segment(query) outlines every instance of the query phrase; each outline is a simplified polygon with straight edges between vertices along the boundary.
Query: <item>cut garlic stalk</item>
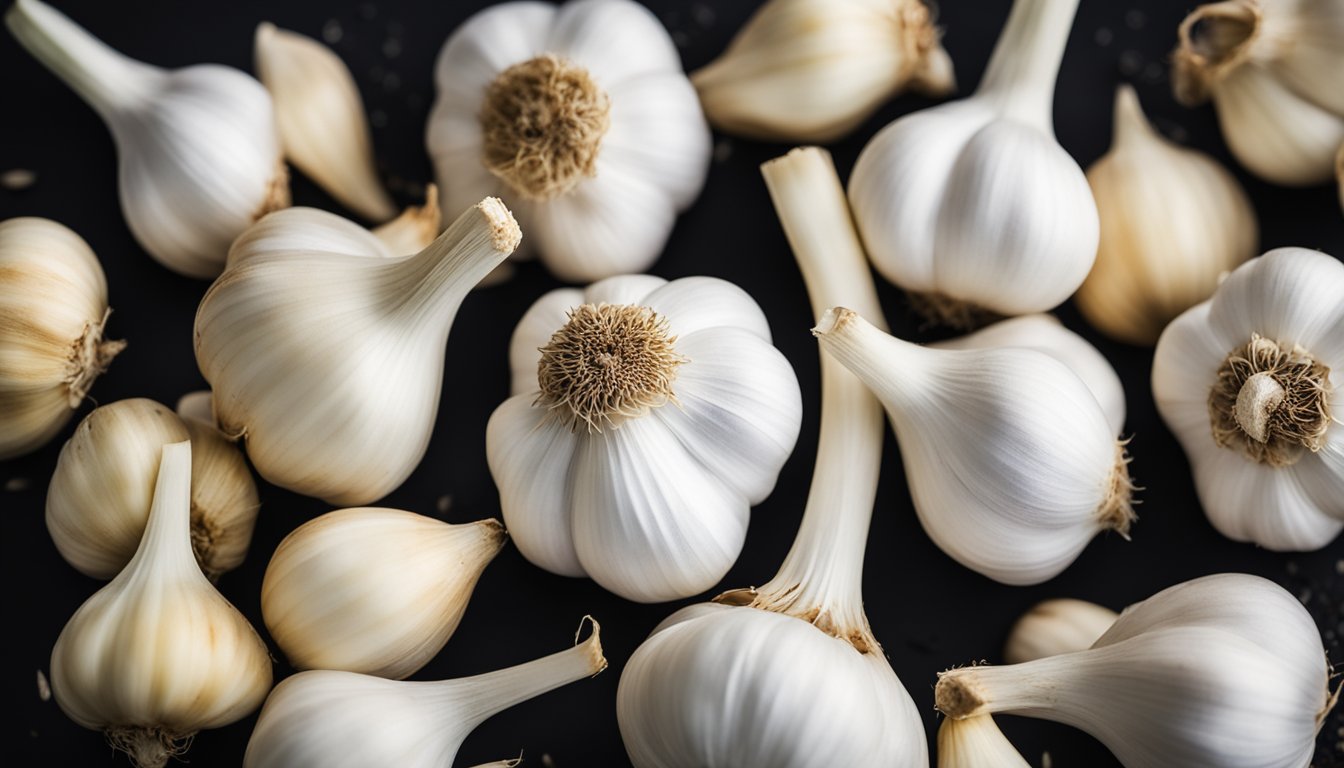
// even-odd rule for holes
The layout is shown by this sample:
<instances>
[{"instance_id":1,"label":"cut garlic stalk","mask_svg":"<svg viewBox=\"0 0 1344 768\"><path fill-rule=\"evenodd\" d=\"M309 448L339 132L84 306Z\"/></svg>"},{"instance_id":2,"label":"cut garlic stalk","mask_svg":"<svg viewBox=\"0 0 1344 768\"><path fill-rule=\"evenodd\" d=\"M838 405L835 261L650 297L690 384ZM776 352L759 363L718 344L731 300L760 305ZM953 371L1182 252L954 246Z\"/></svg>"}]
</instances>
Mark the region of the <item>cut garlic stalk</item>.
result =
<instances>
[{"instance_id":1,"label":"cut garlic stalk","mask_svg":"<svg viewBox=\"0 0 1344 768\"><path fill-rule=\"evenodd\" d=\"M1004 659L1009 665L1087 649L1114 624L1118 613L1099 605L1077 599L1054 599L1041 602L1019 618L1010 632L1004 648Z\"/></svg>"},{"instance_id":2,"label":"cut garlic stalk","mask_svg":"<svg viewBox=\"0 0 1344 768\"><path fill-rule=\"evenodd\" d=\"M937 737L938 768L1031 768L1001 732L990 715L982 715L965 719L945 718L940 725Z\"/></svg>"}]
</instances>

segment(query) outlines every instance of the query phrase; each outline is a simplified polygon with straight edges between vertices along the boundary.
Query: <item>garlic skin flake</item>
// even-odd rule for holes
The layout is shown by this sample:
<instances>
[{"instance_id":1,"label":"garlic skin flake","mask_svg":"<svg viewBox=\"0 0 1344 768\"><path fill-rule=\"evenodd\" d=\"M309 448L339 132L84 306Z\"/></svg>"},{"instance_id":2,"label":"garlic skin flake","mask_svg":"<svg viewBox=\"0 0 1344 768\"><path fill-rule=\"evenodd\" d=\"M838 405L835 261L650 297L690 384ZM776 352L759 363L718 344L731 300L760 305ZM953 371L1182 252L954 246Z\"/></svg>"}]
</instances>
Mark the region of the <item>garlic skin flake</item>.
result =
<instances>
[{"instance_id":1,"label":"garlic skin flake","mask_svg":"<svg viewBox=\"0 0 1344 768\"><path fill-rule=\"evenodd\" d=\"M1074 599L1051 599L1039 603L1022 616L1011 629L1004 650L1004 662L1015 664L1067 653L1085 650L1090 647L1114 624L1118 613L1095 603Z\"/></svg>"},{"instance_id":2,"label":"garlic skin flake","mask_svg":"<svg viewBox=\"0 0 1344 768\"><path fill-rule=\"evenodd\" d=\"M130 59L103 44L63 15L38 0L17 0L5 15L5 23L22 45L84 99L108 125L118 149L120 201L126 221L137 241L156 260L177 273L196 278L213 278L221 272L232 239L266 213L289 205L289 189L270 97L260 83L234 68L206 64L169 71Z\"/></svg>"},{"instance_id":3,"label":"garlic skin flake","mask_svg":"<svg viewBox=\"0 0 1344 768\"><path fill-rule=\"evenodd\" d=\"M678 213L689 206L703 186L711 159L711 137L693 87L682 72L680 58L667 32L650 11L630 0L572 0L560 6L536 2L501 2L474 15L455 31L439 54L436 66L437 99L428 122L426 140L441 190L445 217L488 194L507 199L547 268L562 281L587 282L619 274L645 271L661 253Z\"/></svg>"},{"instance_id":4,"label":"garlic skin flake","mask_svg":"<svg viewBox=\"0 0 1344 768\"><path fill-rule=\"evenodd\" d=\"M513 667L471 677L431 682L394 681L343 671L320 670L300 672L277 685L268 698L249 741L243 763L244 768L290 768L314 766L329 768L367 768L390 766L401 768L444 768L451 765L462 741L482 722L502 710L569 683L598 674L605 669L597 622L593 621L591 636L571 649Z\"/></svg>"},{"instance_id":5,"label":"garlic skin flake","mask_svg":"<svg viewBox=\"0 0 1344 768\"><path fill-rule=\"evenodd\" d=\"M1344 54L1344 10L1336 0L1227 0L1197 7L1179 27L1179 44L1173 55L1172 88L1178 101L1191 107L1212 99L1225 140L1234 156L1252 173L1270 182L1288 186L1310 186L1329 180L1333 154L1344 139Z\"/></svg>"},{"instance_id":6,"label":"garlic skin flake","mask_svg":"<svg viewBox=\"0 0 1344 768\"><path fill-rule=\"evenodd\" d=\"M971 97L903 116L880 131L861 152L849 184L849 200L866 249L879 273L906 291L917 311L938 323L969 329L996 315L1012 316L1047 310L1063 302L1082 283L1092 265L1098 246L1098 213L1082 171L1054 138L1051 110L1056 77L1079 0L1016 0L978 89Z\"/></svg>"},{"instance_id":7,"label":"garlic skin flake","mask_svg":"<svg viewBox=\"0 0 1344 768\"><path fill-rule=\"evenodd\" d=\"M951 719L1003 712L1042 718L1079 728L1098 738L1125 766L1252 768L1306 768L1314 754L1316 733L1336 700L1329 693L1330 670L1315 621L1296 598L1273 582L1252 575L1225 573L1178 584L1126 609L1112 627L1088 650L1015 665L966 667L941 673L935 692L936 706Z\"/></svg>"},{"instance_id":8,"label":"garlic skin flake","mask_svg":"<svg viewBox=\"0 0 1344 768\"><path fill-rule=\"evenodd\" d=\"M695 595L716 584L736 560L744 542L750 508L768 496L796 441L801 422L801 395L791 365L773 345L765 316L747 293L723 280L699 276L670 281L645 275L611 277L583 289L559 289L542 296L521 319L509 346L514 395L495 410L486 429L487 459L499 490L505 523L520 551L533 563L560 575L590 577L615 594L640 602L658 602Z\"/></svg>"},{"instance_id":9,"label":"garlic skin flake","mask_svg":"<svg viewBox=\"0 0 1344 768\"><path fill-rule=\"evenodd\" d=\"M395 509L358 508L333 511L302 524L282 541L269 562L262 585L261 606L267 630L295 668L345 670L395 679L408 677L429 662L444 646L459 624L480 574L505 544L504 528L493 519L455 526L427 517Z\"/></svg>"},{"instance_id":10,"label":"garlic skin flake","mask_svg":"<svg viewBox=\"0 0 1344 768\"><path fill-rule=\"evenodd\" d=\"M1113 143L1110 151L1090 167L1086 174L1100 213L1101 237L1096 263L1075 296L1076 305L1090 324L1113 338L1135 345L1153 345L1166 325L1180 313L1212 295L1220 277L1257 253L1258 233L1254 209L1235 178L1208 155L1178 146L1159 135L1146 120L1132 86L1124 85L1116 93Z\"/></svg>"},{"instance_id":11,"label":"garlic skin flake","mask_svg":"<svg viewBox=\"0 0 1344 768\"><path fill-rule=\"evenodd\" d=\"M192 553L190 532L191 444L186 441L164 445L149 518L141 544L127 567L77 609L60 634L51 655L51 684L58 705L72 720L87 728L104 731L111 745L130 754L132 763L143 768L158 768L185 751L196 731L232 724L258 708L272 685L271 661L266 646L249 623L203 576Z\"/></svg>"},{"instance_id":12,"label":"garlic skin flake","mask_svg":"<svg viewBox=\"0 0 1344 768\"><path fill-rule=\"evenodd\" d=\"M1163 420L1179 440L1191 464L1201 503L1211 523L1225 536L1277 551L1311 551L1326 546L1344 529L1344 428L1338 416L1344 397L1344 264L1327 254L1300 248L1279 248L1246 263L1224 280L1211 299L1190 309L1169 325L1157 344L1152 371L1153 396Z\"/></svg>"},{"instance_id":13,"label":"garlic skin flake","mask_svg":"<svg viewBox=\"0 0 1344 768\"><path fill-rule=\"evenodd\" d=\"M937 738L938 768L1031 768L1002 733L990 715L980 715L964 719L944 718L939 728Z\"/></svg>"},{"instance_id":14,"label":"garlic skin flake","mask_svg":"<svg viewBox=\"0 0 1344 768\"><path fill-rule=\"evenodd\" d=\"M334 249L277 250L241 258L208 290L198 310L195 327L196 357L202 373L213 389L215 414L222 433L245 441L247 453L259 473L274 484L342 506L366 504L384 496L403 482L425 454L438 408L447 336L459 305L473 286L514 250L522 236L514 220L499 199L489 198L468 209L425 251L401 258L361 258L358 250L333 243ZM330 239L329 230L313 230L312 238ZM371 233L362 233L369 243L379 242ZM352 231L341 226L343 241Z\"/></svg>"},{"instance_id":15,"label":"garlic skin flake","mask_svg":"<svg viewBox=\"0 0 1344 768\"><path fill-rule=\"evenodd\" d=\"M759 7L718 58L690 75L709 122L719 130L753 139L786 142L830 142L846 136L889 99L907 88L932 96L943 96L955 89L951 59L941 45L933 11L920 0L772 0Z\"/></svg>"},{"instance_id":16,"label":"garlic skin flake","mask_svg":"<svg viewBox=\"0 0 1344 768\"><path fill-rule=\"evenodd\" d=\"M124 341L104 340L103 333L109 314L106 279L95 254L77 234L55 221L30 216L0 222L0 269L6 276L0 283L0 460L7 460L41 448L63 428L84 399L95 380L127 345Z\"/></svg>"}]
</instances>

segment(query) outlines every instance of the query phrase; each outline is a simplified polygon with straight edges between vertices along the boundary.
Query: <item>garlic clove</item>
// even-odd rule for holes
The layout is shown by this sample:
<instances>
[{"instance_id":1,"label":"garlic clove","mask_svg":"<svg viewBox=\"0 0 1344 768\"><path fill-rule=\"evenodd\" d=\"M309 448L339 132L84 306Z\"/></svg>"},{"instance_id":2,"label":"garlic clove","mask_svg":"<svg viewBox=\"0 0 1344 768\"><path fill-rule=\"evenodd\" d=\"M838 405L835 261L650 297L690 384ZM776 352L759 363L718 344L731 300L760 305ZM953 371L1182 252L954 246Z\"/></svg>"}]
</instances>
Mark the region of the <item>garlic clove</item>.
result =
<instances>
[{"instance_id":1,"label":"garlic clove","mask_svg":"<svg viewBox=\"0 0 1344 768\"><path fill-rule=\"evenodd\" d=\"M605 304L616 305L645 303L647 296L670 284L666 279L651 275L637 274L639 275L619 275L594 282L583 289L583 303L598 305ZM542 345L551 338L548 333L538 346ZM693 284L699 283L704 278L691 278ZM710 277L709 282L716 284L722 281Z\"/></svg>"},{"instance_id":2,"label":"garlic clove","mask_svg":"<svg viewBox=\"0 0 1344 768\"><path fill-rule=\"evenodd\" d=\"M234 268L252 259L273 254L301 254L309 252L337 253L370 258L390 258L394 255L377 235L339 215L318 209L306 207L292 207L268 215L246 230L234 241L227 258L227 268Z\"/></svg>"},{"instance_id":3,"label":"garlic clove","mask_svg":"<svg viewBox=\"0 0 1344 768\"><path fill-rule=\"evenodd\" d=\"M1318 251L1296 248L1281 248L1270 251L1235 271L1222 282L1208 312L1209 323L1218 328L1227 328L1239 324L1249 324L1262 337L1286 342L1308 350L1330 370L1344 370L1344 303L1339 300L1344 294L1344 266L1337 260ZM1284 300L1271 293L1291 285L1291 300ZM1249 340L1231 338L1224 334L1228 350Z\"/></svg>"},{"instance_id":4,"label":"garlic clove","mask_svg":"<svg viewBox=\"0 0 1344 768\"><path fill-rule=\"evenodd\" d=\"M1220 95L1215 104L1224 137L1233 153L1252 173L1274 183L1289 186L1308 186L1322 183L1329 179L1333 153L1344 139L1344 117L1324 109L1283 86L1269 73L1253 69L1237 70L1220 83Z\"/></svg>"},{"instance_id":5,"label":"garlic clove","mask_svg":"<svg viewBox=\"0 0 1344 768\"><path fill-rule=\"evenodd\" d=\"M437 185L429 184L426 188L426 197L424 205L407 208L402 214L372 230L391 254L399 256L417 253L427 247L438 235L441 230L441 216L439 205Z\"/></svg>"},{"instance_id":6,"label":"garlic clove","mask_svg":"<svg viewBox=\"0 0 1344 768\"><path fill-rule=\"evenodd\" d=\"M1116 621L1118 613L1097 604L1075 599L1052 599L1036 604L1016 622L1010 632L1004 648L1004 661L1013 664L1084 650L1092 646Z\"/></svg>"},{"instance_id":7,"label":"garlic clove","mask_svg":"<svg viewBox=\"0 0 1344 768\"><path fill-rule=\"evenodd\" d=\"M577 289L557 289L544 294L525 312L512 334L509 349L511 376L511 396L535 391L540 356L539 351L548 341L557 328L563 327L567 321L569 311L585 302L584 291Z\"/></svg>"},{"instance_id":8,"label":"garlic clove","mask_svg":"<svg viewBox=\"0 0 1344 768\"><path fill-rule=\"evenodd\" d=\"M680 279L648 292L642 302L669 320L670 333L683 339L703 329L725 326L741 329L766 342L773 341L765 314L747 292L736 285L716 278L704 277L690 277Z\"/></svg>"},{"instance_id":9,"label":"garlic clove","mask_svg":"<svg viewBox=\"0 0 1344 768\"><path fill-rule=\"evenodd\" d=\"M348 68L334 52L314 39L264 23L257 26L255 37L256 70L275 103L277 124L287 159L343 205L372 221L385 221L395 216L395 206L378 179L369 127L358 88Z\"/></svg>"},{"instance_id":10,"label":"garlic clove","mask_svg":"<svg viewBox=\"0 0 1344 768\"><path fill-rule=\"evenodd\" d=\"M192 420L211 426L216 426L213 409L213 395L208 389L189 393L182 396L174 409L178 416L185 421Z\"/></svg>"},{"instance_id":11,"label":"garlic clove","mask_svg":"<svg viewBox=\"0 0 1344 768\"><path fill-rule=\"evenodd\" d=\"M1026 762L999 729L990 715L983 715L964 719L944 718L939 728L937 738L938 768L1030 768L1030 764Z\"/></svg>"},{"instance_id":12,"label":"garlic clove","mask_svg":"<svg viewBox=\"0 0 1344 768\"><path fill-rule=\"evenodd\" d=\"M607 0L574 0L559 6L547 35L545 47L560 52L572 60L580 62L599 80L614 86L615 80L681 70L681 57L663 25L651 11L636 3Z\"/></svg>"}]
</instances>

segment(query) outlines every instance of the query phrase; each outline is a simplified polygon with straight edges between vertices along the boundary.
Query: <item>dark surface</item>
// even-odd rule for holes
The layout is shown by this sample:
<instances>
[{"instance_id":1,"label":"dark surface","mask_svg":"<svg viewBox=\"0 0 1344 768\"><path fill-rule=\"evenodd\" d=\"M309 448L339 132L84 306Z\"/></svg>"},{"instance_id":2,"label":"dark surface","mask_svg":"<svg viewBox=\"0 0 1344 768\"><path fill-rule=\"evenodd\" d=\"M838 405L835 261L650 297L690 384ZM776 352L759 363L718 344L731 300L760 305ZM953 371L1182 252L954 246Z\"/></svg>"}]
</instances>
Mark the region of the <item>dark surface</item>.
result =
<instances>
[{"instance_id":1,"label":"dark surface","mask_svg":"<svg viewBox=\"0 0 1344 768\"><path fill-rule=\"evenodd\" d=\"M937 670L976 659L995 661L1012 620L1039 599L1068 595L1120 607L1185 579L1226 570L1266 575L1299 595L1317 617L1332 659L1341 659L1344 542L1308 555L1278 555L1223 539L1208 525L1199 508L1184 457L1156 414L1147 385L1151 351L1108 342L1086 327L1067 304L1058 313L1097 345L1119 370L1128 391L1133 475L1146 488L1133 541L1100 536L1063 576L1025 589L999 585L955 564L934 547L916 523L891 433L870 539L865 588L872 626L923 714L931 739L937 724L931 692ZM76 96L0 33L0 91L7 109L0 123L0 167L36 170L37 184L22 192L0 191L0 219L23 215L50 216L88 239L107 270L114 313L108 333L131 344L91 392L100 403L141 395L167 403L203 385L191 349L191 318L207 283L176 276L146 257L123 224L116 200L114 148L106 128ZM484 2L131 2L57 0L61 9L127 54L169 67L216 61L250 69L252 29L261 19L329 41L353 69L371 113L380 165L393 192L409 203L432 174L421 139L432 97L431 62L450 31ZM511 546L486 570L461 626L444 651L416 679L464 676L513 664L567 647L583 614L600 619L610 670L511 709L482 725L463 744L456 766L525 754L527 765L584 766L625 764L613 707L622 664L655 624L679 605L632 605L586 582L555 577L526 563ZM654 272L667 278L710 273L740 284L760 302L803 387L805 411L801 437L772 497L756 509L745 549L723 588L760 584L772 575L796 532L814 459L819 401L817 356L804 289L756 168L788 147L721 139L705 192L681 220ZM33 672L47 669L50 649L68 616L100 586L62 562L45 529L42 512L47 481L74 420L60 438L34 454L0 465L0 545L11 614L10 655L0 674L11 719L3 740L25 765L119 765L126 761L37 695ZM526 306L557 283L531 264L512 283L475 293L464 303L452 335L439 422L427 456L408 482L381 503L462 523L500 513L483 452L485 420L507 393L506 339ZM1060 77L1055 117L1059 141L1086 166L1109 144L1112 89L1121 80L1135 81L1146 109L1161 129L1230 163L1210 108L1192 111L1175 106L1167 92L1165 59L1187 5L1166 0L1084 0ZM1238 169L1260 215L1263 247L1301 245L1344 255L1344 225L1333 189L1285 190L1254 181ZM221 581L220 588L260 629L259 586L268 557L285 533L329 506L262 484L263 507L248 562ZM710 60L758 3L751 0L695 3L648 0L673 33L690 68ZM945 7L942 19L963 94L976 85L1010 0L961 0ZM1004 716L1002 727L1034 766L1048 753L1055 766L1111 766L1112 758L1088 736L1062 726ZM238 765L254 719L199 734L187 757L195 768ZM866 139L893 117L932 102L900 97L832 151L845 178ZM898 335L922 340L897 291L879 280L883 300ZM1341 765L1342 722L1336 715L1322 731L1317 766ZM340 210L307 181L295 180L295 202ZM435 511L444 495L452 496L447 512Z\"/></svg>"}]
</instances>

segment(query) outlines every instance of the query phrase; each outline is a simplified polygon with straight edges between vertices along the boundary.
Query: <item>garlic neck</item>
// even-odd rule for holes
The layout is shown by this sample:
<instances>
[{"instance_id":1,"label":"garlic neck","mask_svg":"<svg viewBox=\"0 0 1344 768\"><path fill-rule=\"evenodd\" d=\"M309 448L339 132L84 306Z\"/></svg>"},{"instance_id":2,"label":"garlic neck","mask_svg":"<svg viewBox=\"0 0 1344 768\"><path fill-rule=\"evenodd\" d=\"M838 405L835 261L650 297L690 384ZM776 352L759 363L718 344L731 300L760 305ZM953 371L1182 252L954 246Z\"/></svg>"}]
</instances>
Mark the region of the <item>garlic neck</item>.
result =
<instances>
[{"instance_id":1,"label":"garlic neck","mask_svg":"<svg viewBox=\"0 0 1344 768\"><path fill-rule=\"evenodd\" d=\"M889 336L852 309L836 306L826 312L813 330L825 352L839 361L883 401L899 410L920 405L926 400L928 387L935 385L929 373L941 354L946 360L955 355L975 355L974 351L932 350Z\"/></svg>"},{"instance_id":2,"label":"garlic neck","mask_svg":"<svg viewBox=\"0 0 1344 768\"><path fill-rule=\"evenodd\" d=\"M105 734L108 743L115 750L126 753L135 767L142 768L162 768L167 765L169 759L184 754L190 746L194 733L177 734L158 727L150 726L117 726L106 729Z\"/></svg>"},{"instance_id":3,"label":"garlic neck","mask_svg":"<svg viewBox=\"0 0 1344 768\"><path fill-rule=\"evenodd\" d=\"M198 567L192 544L191 515L191 441L184 441L163 446L151 507L144 532L135 554L116 579L129 578L140 572L154 572L160 569L172 570L176 576L195 574L203 583L206 579Z\"/></svg>"},{"instance_id":4,"label":"garlic neck","mask_svg":"<svg viewBox=\"0 0 1344 768\"><path fill-rule=\"evenodd\" d=\"M1114 101L1112 151L1128 148L1163 140L1152 127L1143 111L1134 88L1128 84L1123 84L1117 88Z\"/></svg>"},{"instance_id":5,"label":"garlic neck","mask_svg":"<svg viewBox=\"0 0 1344 768\"><path fill-rule=\"evenodd\" d=\"M1086 662L1088 650L1016 664L962 667L941 673L935 688L935 707L947 717L958 719L1003 712L1028 715L1055 708L1074 668Z\"/></svg>"},{"instance_id":6,"label":"garlic neck","mask_svg":"<svg viewBox=\"0 0 1344 768\"><path fill-rule=\"evenodd\" d=\"M75 342L67 367L65 379L67 387L67 401L71 408L77 408L83 401L94 381L106 371L111 362L128 344L123 340L108 341L103 338L104 328L112 310L107 309L100 321L87 323L84 332Z\"/></svg>"},{"instance_id":7,"label":"garlic neck","mask_svg":"<svg viewBox=\"0 0 1344 768\"><path fill-rule=\"evenodd\" d=\"M522 198L540 201L562 195L574 188L583 178L595 175L600 144L609 127L610 100L585 69L552 54L544 54L503 70L488 87L479 117L483 138L483 161L488 170L508 184Z\"/></svg>"},{"instance_id":8,"label":"garlic neck","mask_svg":"<svg viewBox=\"0 0 1344 768\"><path fill-rule=\"evenodd\" d=\"M1179 45L1173 55L1173 88L1176 99L1185 106L1195 106L1208 100L1213 85L1247 60L1260 31L1262 19L1260 7L1254 0L1228 0L1201 6L1184 19L1178 30Z\"/></svg>"},{"instance_id":9,"label":"garlic neck","mask_svg":"<svg viewBox=\"0 0 1344 768\"><path fill-rule=\"evenodd\" d=\"M1016 0L974 97L986 100L993 104L1001 115L1033 125L1053 135L1052 108L1056 80L1079 0Z\"/></svg>"},{"instance_id":10,"label":"garlic neck","mask_svg":"<svg viewBox=\"0 0 1344 768\"><path fill-rule=\"evenodd\" d=\"M1324 446L1326 433L1331 422L1329 369L1300 347L1283 345L1256 335L1245 345L1229 353L1221 367L1209 395L1208 405L1214 440L1222 447L1241 450L1252 460L1273 467L1293 465L1306 451L1317 452Z\"/></svg>"}]
</instances>

